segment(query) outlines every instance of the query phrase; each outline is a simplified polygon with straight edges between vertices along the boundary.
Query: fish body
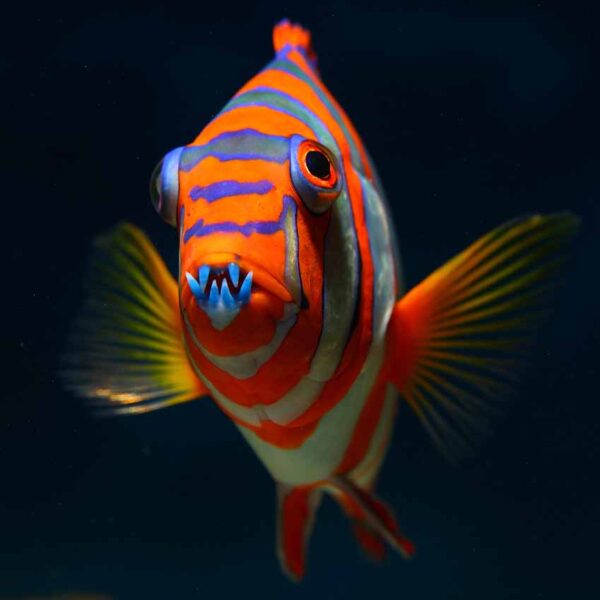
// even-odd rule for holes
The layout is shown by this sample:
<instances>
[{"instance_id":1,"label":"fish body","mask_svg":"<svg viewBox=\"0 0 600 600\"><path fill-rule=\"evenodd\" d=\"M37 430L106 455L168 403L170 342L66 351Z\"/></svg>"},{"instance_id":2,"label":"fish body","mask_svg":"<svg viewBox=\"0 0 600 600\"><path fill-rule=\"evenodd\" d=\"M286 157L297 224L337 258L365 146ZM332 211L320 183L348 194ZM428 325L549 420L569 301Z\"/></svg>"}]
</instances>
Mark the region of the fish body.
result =
<instances>
[{"instance_id":1,"label":"fish body","mask_svg":"<svg viewBox=\"0 0 600 600\"><path fill-rule=\"evenodd\" d=\"M346 114L321 81L308 31L284 20L274 28L275 59L247 83L191 143L169 152L156 168L150 184L155 209L179 234L179 276L175 282L145 235L132 225L122 225L97 243L95 293L77 326L67 380L74 389L119 413L139 413L209 395L233 422L278 484L277 550L284 571L297 580L304 574L306 545L322 493L331 494L351 519L358 541L369 554L381 559L386 544L409 557L415 548L400 531L391 510L374 495L375 482L390 442L399 396L411 407L437 444L452 458L485 422L487 401L500 396L542 302L546 285L557 274L557 258L576 227L576 219L569 214L525 217L497 227L405 295L394 232L383 191L370 157Z\"/></svg>"},{"instance_id":2,"label":"fish body","mask_svg":"<svg viewBox=\"0 0 600 600\"><path fill-rule=\"evenodd\" d=\"M310 484L327 479L344 461L346 473L360 467L369 447L357 451L356 445L363 435L360 413L374 407L368 429L394 410L396 399L386 385L376 384L383 368L386 330L399 289L391 226L369 157L349 120L319 79L306 32L284 23L275 32L276 58L236 94L221 112L179 156L178 200L181 259L179 284L186 345L194 369L217 403L233 420L277 482L293 485ZM208 266L213 271L230 263L253 275L254 290L250 302L226 328L214 332L211 311L202 311L186 279ZM337 180L333 188L334 198L321 200L325 209L314 208L319 195L331 194L328 183L306 181L298 163L306 139L326 147ZM378 466L374 463L369 468L363 465L362 482L373 477ZM371 442L381 446L386 427ZM304 201L301 194L317 196Z\"/></svg>"}]
</instances>

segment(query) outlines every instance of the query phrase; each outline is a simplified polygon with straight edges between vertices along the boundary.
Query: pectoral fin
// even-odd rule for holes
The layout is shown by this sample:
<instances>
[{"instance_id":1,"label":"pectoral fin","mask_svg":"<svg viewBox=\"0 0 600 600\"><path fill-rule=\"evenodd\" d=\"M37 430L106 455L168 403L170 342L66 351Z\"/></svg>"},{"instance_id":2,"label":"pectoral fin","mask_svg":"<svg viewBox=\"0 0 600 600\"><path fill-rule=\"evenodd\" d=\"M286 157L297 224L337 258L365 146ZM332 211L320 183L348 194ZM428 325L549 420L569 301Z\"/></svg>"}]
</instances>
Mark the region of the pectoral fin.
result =
<instances>
[{"instance_id":1,"label":"pectoral fin","mask_svg":"<svg viewBox=\"0 0 600 600\"><path fill-rule=\"evenodd\" d=\"M65 357L64 379L68 387L113 414L137 414L189 401L208 393L191 368L184 348L182 328L178 305L177 284L152 244L141 230L130 224L122 224L96 240L89 268L88 294L81 316L76 320Z\"/></svg>"},{"instance_id":2,"label":"pectoral fin","mask_svg":"<svg viewBox=\"0 0 600 600\"><path fill-rule=\"evenodd\" d=\"M470 448L472 440L486 432L487 422L494 411L494 401L505 397L537 324L547 308L548 293L556 284L566 245L577 229L578 219L569 213L544 216L536 215L506 223L484 236L432 274L397 303L388 330L388 362L389 376L436 443L450 459L457 458Z\"/></svg>"}]
</instances>

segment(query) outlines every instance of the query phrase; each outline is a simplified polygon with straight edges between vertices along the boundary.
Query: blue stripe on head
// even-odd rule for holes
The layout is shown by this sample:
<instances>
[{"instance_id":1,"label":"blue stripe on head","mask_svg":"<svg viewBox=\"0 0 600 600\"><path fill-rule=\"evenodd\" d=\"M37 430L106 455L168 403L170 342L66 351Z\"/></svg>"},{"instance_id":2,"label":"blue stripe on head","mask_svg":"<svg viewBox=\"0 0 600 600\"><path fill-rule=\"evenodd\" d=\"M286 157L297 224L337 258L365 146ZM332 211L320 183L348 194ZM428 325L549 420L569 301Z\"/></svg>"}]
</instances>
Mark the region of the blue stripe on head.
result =
<instances>
[{"instance_id":1,"label":"blue stripe on head","mask_svg":"<svg viewBox=\"0 0 600 600\"><path fill-rule=\"evenodd\" d=\"M184 243L193 237L201 237L216 233L240 233L246 237L248 237L254 233L266 235L271 235L283 230L287 213L290 210L295 210L295 203L294 199L286 195L283 199L283 207L277 220L273 221L249 221L243 224L239 224L227 221L218 223L205 224L204 219L200 218L196 223L186 230L184 234Z\"/></svg>"},{"instance_id":2,"label":"blue stripe on head","mask_svg":"<svg viewBox=\"0 0 600 600\"><path fill-rule=\"evenodd\" d=\"M309 129L313 130L312 117L317 118L314 114L309 111L305 106L293 97L286 94L276 89L267 87L257 87L233 98L224 108L220 114L223 114L239 108L255 107L266 108L293 118L301 123Z\"/></svg>"},{"instance_id":3,"label":"blue stripe on head","mask_svg":"<svg viewBox=\"0 0 600 600\"><path fill-rule=\"evenodd\" d=\"M317 65L317 61L316 57L311 57L307 52L305 47L297 44L286 43L278 52L276 56L279 59L287 59L287 55L290 51L294 50L300 53L304 58L309 66L316 72Z\"/></svg>"},{"instance_id":4,"label":"blue stripe on head","mask_svg":"<svg viewBox=\"0 0 600 600\"><path fill-rule=\"evenodd\" d=\"M206 186L194 186L189 195L192 202L202 198L210 203L225 197L255 194L264 195L274 189L273 183L267 180L262 180L255 182L240 182L233 180L225 180L210 184Z\"/></svg>"},{"instance_id":5,"label":"blue stripe on head","mask_svg":"<svg viewBox=\"0 0 600 600\"><path fill-rule=\"evenodd\" d=\"M287 137L265 134L250 128L226 132L217 136L205 144L196 146L189 146L185 148L180 160L180 168L187 173L206 157L213 157L221 161L238 160L260 160L282 164L288 159L289 143Z\"/></svg>"},{"instance_id":6,"label":"blue stripe on head","mask_svg":"<svg viewBox=\"0 0 600 600\"><path fill-rule=\"evenodd\" d=\"M335 139L323 121L301 101L293 96L276 88L260 86L233 98L222 110L221 114L240 108L255 106L264 107L291 117L297 120L311 130L316 140L325 145L338 156L341 157L341 153ZM289 139L286 139L289 147Z\"/></svg>"},{"instance_id":7,"label":"blue stripe on head","mask_svg":"<svg viewBox=\"0 0 600 600\"><path fill-rule=\"evenodd\" d=\"M286 59L280 60L276 59L266 68L283 72L294 77L310 86L321 102L341 128L345 138L350 147L353 164L364 173L364 165L358 148L340 113L314 81L308 76L294 63Z\"/></svg>"}]
</instances>

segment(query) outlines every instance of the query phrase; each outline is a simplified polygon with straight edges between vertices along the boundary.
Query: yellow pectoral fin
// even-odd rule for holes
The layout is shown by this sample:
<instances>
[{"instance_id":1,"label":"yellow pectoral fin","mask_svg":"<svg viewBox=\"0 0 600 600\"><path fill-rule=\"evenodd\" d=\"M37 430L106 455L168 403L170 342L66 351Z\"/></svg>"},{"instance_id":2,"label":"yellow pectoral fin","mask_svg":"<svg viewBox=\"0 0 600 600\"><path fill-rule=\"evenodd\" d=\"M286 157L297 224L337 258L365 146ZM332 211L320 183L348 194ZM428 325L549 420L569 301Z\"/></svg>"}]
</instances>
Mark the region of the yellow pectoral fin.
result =
<instances>
[{"instance_id":1,"label":"yellow pectoral fin","mask_svg":"<svg viewBox=\"0 0 600 600\"><path fill-rule=\"evenodd\" d=\"M487 423L495 408L492 401L505 396L537 324L547 308L548 293L556 284L566 245L577 229L578 219L569 212L544 216L536 215L508 222L485 235L432 274L397 303L393 313L388 334L389 376L436 443L450 459L456 458L469 448L473 438L487 431Z\"/></svg>"},{"instance_id":2,"label":"yellow pectoral fin","mask_svg":"<svg viewBox=\"0 0 600 600\"><path fill-rule=\"evenodd\" d=\"M82 313L75 323L64 360L65 366L63 377L68 387L113 414L138 414L192 400L208 393L193 371L184 348L182 327L178 304L177 284L152 244L141 230L125 222L96 240L89 270L89 284L88 295Z\"/></svg>"}]
</instances>

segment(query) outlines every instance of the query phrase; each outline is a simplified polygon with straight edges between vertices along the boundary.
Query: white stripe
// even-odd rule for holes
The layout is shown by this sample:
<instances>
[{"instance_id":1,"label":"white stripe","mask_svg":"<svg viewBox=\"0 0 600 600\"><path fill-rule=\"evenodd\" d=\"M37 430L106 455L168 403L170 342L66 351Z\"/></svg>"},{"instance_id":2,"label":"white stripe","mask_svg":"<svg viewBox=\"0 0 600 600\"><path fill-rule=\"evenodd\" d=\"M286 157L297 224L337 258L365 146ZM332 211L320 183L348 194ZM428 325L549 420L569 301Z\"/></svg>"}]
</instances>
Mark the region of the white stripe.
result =
<instances>
[{"instance_id":1,"label":"white stripe","mask_svg":"<svg viewBox=\"0 0 600 600\"><path fill-rule=\"evenodd\" d=\"M345 347L357 300L359 270L358 249L348 197L344 189L336 201L333 208L330 222L325 241L323 264L324 273L323 292L324 298L322 320L322 330L318 346L312 361L310 371L307 377L319 381L328 381L337 369Z\"/></svg>"},{"instance_id":2,"label":"white stripe","mask_svg":"<svg viewBox=\"0 0 600 600\"><path fill-rule=\"evenodd\" d=\"M349 478L360 487L367 490L372 484L380 469L388 447L392 438L391 434L395 422L395 418L398 402L398 392L393 386L387 385L385 392L385 399L379 420L367 451L365 455L358 465L349 473Z\"/></svg>"},{"instance_id":3,"label":"white stripe","mask_svg":"<svg viewBox=\"0 0 600 600\"><path fill-rule=\"evenodd\" d=\"M369 236L369 242L374 274L373 291L373 339L382 339L385 335L395 302L395 267L392 246L392 239L388 220L382 199L369 180L361 177L361 183L365 198L365 218Z\"/></svg>"},{"instance_id":4,"label":"white stripe","mask_svg":"<svg viewBox=\"0 0 600 600\"><path fill-rule=\"evenodd\" d=\"M327 413L323 417L315 430L300 447L288 450L278 448L264 441L253 432L238 425L241 432L265 466L276 480L293 485L313 483L327 478L341 461L351 440L354 429L370 392L376 380L384 358L385 344L382 340L371 347L363 368L344 398Z\"/></svg>"},{"instance_id":5,"label":"white stripe","mask_svg":"<svg viewBox=\"0 0 600 600\"><path fill-rule=\"evenodd\" d=\"M207 350L198 339L185 311L183 313L184 322L194 344L212 364L238 379L246 379L255 375L260 367L270 359L279 347L296 321L298 306L292 303L285 303L283 317L277 323L275 332L270 342L249 352L235 355L223 356L216 355Z\"/></svg>"},{"instance_id":6,"label":"white stripe","mask_svg":"<svg viewBox=\"0 0 600 600\"><path fill-rule=\"evenodd\" d=\"M194 371L199 378L205 385L210 393L211 397L226 411L230 413L243 422L252 426L260 426L262 421L267 419L261 419L260 415L262 414L259 407L248 407L242 406L232 401L217 390L212 383L201 371L194 361L187 345L187 341L184 336L184 342L190 363Z\"/></svg>"}]
</instances>

